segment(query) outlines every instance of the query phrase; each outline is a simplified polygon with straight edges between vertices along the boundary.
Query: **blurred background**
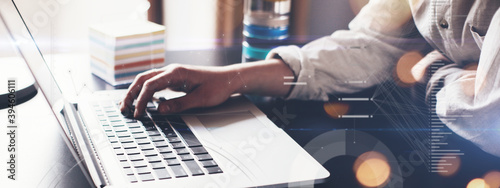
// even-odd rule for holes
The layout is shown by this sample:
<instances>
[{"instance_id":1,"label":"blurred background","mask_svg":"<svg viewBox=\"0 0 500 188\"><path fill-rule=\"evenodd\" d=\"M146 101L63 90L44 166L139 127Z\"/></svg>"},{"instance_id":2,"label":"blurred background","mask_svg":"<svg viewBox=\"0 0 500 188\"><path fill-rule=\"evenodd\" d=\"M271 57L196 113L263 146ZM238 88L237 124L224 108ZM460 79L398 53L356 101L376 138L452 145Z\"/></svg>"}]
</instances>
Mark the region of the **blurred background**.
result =
<instances>
[{"instance_id":1,"label":"blurred background","mask_svg":"<svg viewBox=\"0 0 500 188\"><path fill-rule=\"evenodd\" d=\"M18 5L38 44L44 54L83 52L88 51L88 26L108 22L126 20L149 20L166 26L165 46L168 51L210 49L222 47L241 47L243 23L243 0L97 0L39 0L35 1L18 1ZM330 34L339 29L346 29L349 22L368 0L293 0L291 9L290 30L290 37L294 44L303 44L314 39ZM6 56L3 50L0 50L0 56ZM7 48L4 42L0 48Z\"/></svg>"}]
</instances>

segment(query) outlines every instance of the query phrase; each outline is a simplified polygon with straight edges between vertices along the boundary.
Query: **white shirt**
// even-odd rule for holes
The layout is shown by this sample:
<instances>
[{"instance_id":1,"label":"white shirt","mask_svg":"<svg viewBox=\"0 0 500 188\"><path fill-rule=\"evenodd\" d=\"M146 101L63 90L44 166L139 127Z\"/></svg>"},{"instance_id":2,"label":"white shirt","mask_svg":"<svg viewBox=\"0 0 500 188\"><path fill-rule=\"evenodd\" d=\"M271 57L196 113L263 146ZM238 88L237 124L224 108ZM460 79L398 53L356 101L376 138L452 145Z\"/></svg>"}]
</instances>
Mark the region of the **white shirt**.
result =
<instances>
[{"instance_id":1,"label":"white shirt","mask_svg":"<svg viewBox=\"0 0 500 188\"><path fill-rule=\"evenodd\" d=\"M341 93L353 93L392 79L393 70L400 57L410 51L417 51L424 55L429 52L429 46L439 51L454 63L442 67L433 75L429 82L428 92L438 85L439 81L444 81L444 86L437 94L436 112L443 122L456 133L480 146L482 149L500 157L500 0L371 0L349 24L349 30L336 31L332 35L318 39L300 48L296 46L286 46L277 48L268 53L268 59L278 54L295 74L297 82L306 82L307 85L295 85L287 99L323 100L327 101L329 95ZM478 63L477 70L464 70L470 63ZM452 122L447 117L455 117Z\"/></svg>"}]
</instances>

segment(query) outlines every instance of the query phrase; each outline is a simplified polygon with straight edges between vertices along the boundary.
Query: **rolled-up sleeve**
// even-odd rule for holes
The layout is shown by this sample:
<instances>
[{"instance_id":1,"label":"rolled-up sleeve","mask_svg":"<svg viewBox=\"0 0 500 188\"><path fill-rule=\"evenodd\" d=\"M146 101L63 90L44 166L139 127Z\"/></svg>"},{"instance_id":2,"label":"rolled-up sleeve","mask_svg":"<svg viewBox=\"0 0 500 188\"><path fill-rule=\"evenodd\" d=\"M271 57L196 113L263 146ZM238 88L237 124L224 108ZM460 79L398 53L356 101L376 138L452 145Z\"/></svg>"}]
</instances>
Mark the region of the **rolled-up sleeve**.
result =
<instances>
[{"instance_id":1,"label":"rolled-up sleeve","mask_svg":"<svg viewBox=\"0 0 500 188\"><path fill-rule=\"evenodd\" d=\"M321 100L325 101L329 99L329 95L334 95L340 93L353 93L391 79L393 69L398 60L405 52L413 50L422 51L428 49L428 45L418 32L411 17L411 12L406 0L372 0L366 5L349 25L349 30L339 30L330 35L311 42L301 48L294 46L286 46L273 49L268 55L268 59L279 55L294 73L296 83L287 99Z\"/></svg>"},{"instance_id":2,"label":"rolled-up sleeve","mask_svg":"<svg viewBox=\"0 0 500 188\"><path fill-rule=\"evenodd\" d=\"M464 69L455 65L449 65L442 68L434 74L430 84L437 82L443 82L443 88L436 95L436 113L445 124L452 130L459 135L471 141L487 152L500 156L500 65L500 25L500 10L497 10L493 18L489 28L484 38L477 70L470 70Z\"/></svg>"}]
</instances>

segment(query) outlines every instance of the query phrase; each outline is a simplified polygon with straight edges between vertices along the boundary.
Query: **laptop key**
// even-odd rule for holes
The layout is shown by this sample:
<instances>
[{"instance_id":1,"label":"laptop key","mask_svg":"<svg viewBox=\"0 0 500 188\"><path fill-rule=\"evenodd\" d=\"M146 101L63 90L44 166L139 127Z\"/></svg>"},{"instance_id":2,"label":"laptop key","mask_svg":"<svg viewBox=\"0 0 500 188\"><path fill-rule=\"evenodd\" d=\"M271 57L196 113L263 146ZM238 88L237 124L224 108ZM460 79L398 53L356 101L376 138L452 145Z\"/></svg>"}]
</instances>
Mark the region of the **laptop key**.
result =
<instances>
[{"instance_id":1,"label":"laptop key","mask_svg":"<svg viewBox=\"0 0 500 188\"><path fill-rule=\"evenodd\" d=\"M197 159L199 161L212 160L212 157L208 154L203 154L199 155L195 155L195 156Z\"/></svg>"},{"instance_id":2,"label":"laptop key","mask_svg":"<svg viewBox=\"0 0 500 188\"><path fill-rule=\"evenodd\" d=\"M169 124L164 117L165 116L160 117L160 118L157 116L153 116L153 118L155 121L157 125L160 129L160 130L164 131L162 130L170 129L170 125Z\"/></svg>"},{"instance_id":3,"label":"laptop key","mask_svg":"<svg viewBox=\"0 0 500 188\"><path fill-rule=\"evenodd\" d=\"M146 138L141 138L143 139L136 139L136 141L139 145L148 144L152 142L150 140Z\"/></svg>"},{"instance_id":4,"label":"laptop key","mask_svg":"<svg viewBox=\"0 0 500 188\"><path fill-rule=\"evenodd\" d=\"M110 118L119 118L120 116L120 114L118 113L107 113L107 116L111 119L109 120L113 120Z\"/></svg>"},{"instance_id":5,"label":"laptop key","mask_svg":"<svg viewBox=\"0 0 500 188\"><path fill-rule=\"evenodd\" d=\"M123 127L126 125L122 122L111 122L111 125L114 127Z\"/></svg>"},{"instance_id":6,"label":"laptop key","mask_svg":"<svg viewBox=\"0 0 500 188\"><path fill-rule=\"evenodd\" d=\"M195 176L200 175L204 175L204 173L199 166L195 161L186 161L185 163L191 173L191 175Z\"/></svg>"},{"instance_id":7,"label":"laptop key","mask_svg":"<svg viewBox=\"0 0 500 188\"><path fill-rule=\"evenodd\" d=\"M173 150L169 147L159 147L161 148L157 148L160 153L171 153L172 151Z\"/></svg>"},{"instance_id":8,"label":"laptop key","mask_svg":"<svg viewBox=\"0 0 500 188\"><path fill-rule=\"evenodd\" d=\"M191 147L190 149L193 153L193 154L197 155L202 154L208 154L207 150L203 147Z\"/></svg>"},{"instance_id":9,"label":"laptop key","mask_svg":"<svg viewBox=\"0 0 500 188\"><path fill-rule=\"evenodd\" d=\"M119 143L111 143L112 148L115 149L120 149L121 148L121 144Z\"/></svg>"},{"instance_id":10,"label":"laptop key","mask_svg":"<svg viewBox=\"0 0 500 188\"><path fill-rule=\"evenodd\" d=\"M137 178L133 175L128 175L127 178L131 183L137 183L138 182Z\"/></svg>"},{"instance_id":11,"label":"laptop key","mask_svg":"<svg viewBox=\"0 0 500 188\"><path fill-rule=\"evenodd\" d=\"M144 145L139 145L139 148L143 151L153 151L155 147L151 144L142 144Z\"/></svg>"},{"instance_id":12,"label":"laptop key","mask_svg":"<svg viewBox=\"0 0 500 188\"><path fill-rule=\"evenodd\" d=\"M155 169L161 168L165 168L165 165L161 162L152 162L154 163L150 163L152 168Z\"/></svg>"},{"instance_id":13,"label":"laptop key","mask_svg":"<svg viewBox=\"0 0 500 188\"><path fill-rule=\"evenodd\" d=\"M147 162L143 160L139 160L141 161L133 161L132 164L135 168L147 167Z\"/></svg>"},{"instance_id":14,"label":"laptop key","mask_svg":"<svg viewBox=\"0 0 500 188\"><path fill-rule=\"evenodd\" d=\"M135 123L138 121L136 119L124 117L125 122L128 123Z\"/></svg>"},{"instance_id":15,"label":"laptop key","mask_svg":"<svg viewBox=\"0 0 500 188\"><path fill-rule=\"evenodd\" d=\"M140 134L142 136L147 136L142 129L138 128L130 128L130 132L135 135Z\"/></svg>"},{"instance_id":16,"label":"laptop key","mask_svg":"<svg viewBox=\"0 0 500 188\"><path fill-rule=\"evenodd\" d=\"M164 132L164 133L167 138L170 137L176 137L177 136L175 132Z\"/></svg>"},{"instance_id":17,"label":"laptop key","mask_svg":"<svg viewBox=\"0 0 500 188\"><path fill-rule=\"evenodd\" d=\"M137 144L132 142L133 143L123 143L122 145L124 149L130 149L137 148Z\"/></svg>"},{"instance_id":18,"label":"laptop key","mask_svg":"<svg viewBox=\"0 0 500 188\"><path fill-rule=\"evenodd\" d=\"M161 136L151 136L151 140L154 142L164 141L163 137Z\"/></svg>"},{"instance_id":19,"label":"laptop key","mask_svg":"<svg viewBox=\"0 0 500 188\"><path fill-rule=\"evenodd\" d=\"M116 112L108 112L107 115L109 121L112 122L122 122L122 119L118 116Z\"/></svg>"},{"instance_id":20,"label":"laptop key","mask_svg":"<svg viewBox=\"0 0 500 188\"><path fill-rule=\"evenodd\" d=\"M172 153L162 153L161 156L165 159L175 159L176 157L176 155Z\"/></svg>"},{"instance_id":21,"label":"laptop key","mask_svg":"<svg viewBox=\"0 0 500 188\"><path fill-rule=\"evenodd\" d=\"M105 133L108 138L111 137L115 137L115 133L107 131Z\"/></svg>"},{"instance_id":22,"label":"laptop key","mask_svg":"<svg viewBox=\"0 0 500 188\"><path fill-rule=\"evenodd\" d=\"M146 131L149 136L160 136L161 135L159 131L155 129L151 130L148 130Z\"/></svg>"},{"instance_id":23,"label":"laptop key","mask_svg":"<svg viewBox=\"0 0 500 188\"><path fill-rule=\"evenodd\" d=\"M127 153L129 155L133 155L140 154L140 150L138 148L134 148L132 149L125 149L125 153Z\"/></svg>"},{"instance_id":24,"label":"laptop key","mask_svg":"<svg viewBox=\"0 0 500 188\"><path fill-rule=\"evenodd\" d=\"M119 138L130 137L131 135L131 133L127 132L116 132L116 134L118 137Z\"/></svg>"},{"instance_id":25,"label":"laptop key","mask_svg":"<svg viewBox=\"0 0 500 188\"><path fill-rule=\"evenodd\" d=\"M132 175L134 175L134 173L132 169L130 168L125 168L124 171L127 176Z\"/></svg>"},{"instance_id":26,"label":"laptop key","mask_svg":"<svg viewBox=\"0 0 500 188\"><path fill-rule=\"evenodd\" d=\"M150 112L152 118L156 124L158 126L162 126L166 124L164 123L168 124L167 120L166 120L164 115L161 114L157 111L152 113ZM162 125L159 124L164 124Z\"/></svg>"},{"instance_id":27,"label":"laptop key","mask_svg":"<svg viewBox=\"0 0 500 188\"><path fill-rule=\"evenodd\" d=\"M142 125L138 122L133 122L135 123L127 123L127 126L132 129L139 128L141 128Z\"/></svg>"},{"instance_id":28,"label":"laptop key","mask_svg":"<svg viewBox=\"0 0 500 188\"><path fill-rule=\"evenodd\" d=\"M170 179L171 177L167 170L164 168L160 168L158 169L154 169L154 171L156 175L158 178L158 179L162 180L163 179Z\"/></svg>"},{"instance_id":29,"label":"laptop key","mask_svg":"<svg viewBox=\"0 0 500 188\"><path fill-rule=\"evenodd\" d=\"M183 143L181 142L177 143L172 143L172 147L175 149L184 148L185 147Z\"/></svg>"},{"instance_id":30,"label":"laptop key","mask_svg":"<svg viewBox=\"0 0 500 188\"><path fill-rule=\"evenodd\" d=\"M189 152L186 148L183 148L179 149L175 149L177 154L180 155L185 154L189 154Z\"/></svg>"},{"instance_id":31,"label":"laptop key","mask_svg":"<svg viewBox=\"0 0 500 188\"><path fill-rule=\"evenodd\" d=\"M119 141L118 138L114 137L108 137L108 140L112 143L117 143Z\"/></svg>"},{"instance_id":32,"label":"laptop key","mask_svg":"<svg viewBox=\"0 0 500 188\"><path fill-rule=\"evenodd\" d=\"M126 162L120 162L120 165L124 168L130 168L131 167L129 163L125 161Z\"/></svg>"},{"instance_id":33,"label":"laptop key","mask_svg":"<svg viewBox=\"0 0 500 188\"><path fill-rule=\"evenodd\" d=\"M156 130L154 123L155 122L153 122L148 118L146 119L144 119L141 121L143 125L147 131L152 130Z\"/></svg>"},{"instance_id":34,"label":"laptop key","mask_svg":"<svg viewBox=\"0 0 500 188\"><path fill-rule=\"evenodd\" d=\"M144 156L137 154L133 155L128 155L128 158L131 159L129 160L133 162L136 161L142 161L144 158Z\"/></svg>"},{"instance_id":35,"label":"laptop key","mask_svg":"<svg viewBox=\"0 0 500 188\"><path fill-rule=\"evenodd\" d=\"M216 167L212 167L206 168L208 172L208 174L213 174L220 173L224 172L217 166Z\"/></svg>"},{"instance_id":36,"label":"laptop key","mask_svg":"<svg viewBox=\"0 0 500 188\"><path fill-rule=\"evenodd\" d=\"M179 142L181 142L181 139L178 137L168 137L167 140L172 143Z\"/></svg>"},{"instance_id":37,"label":"laptop key","mask_svg":"<svg viewBox=\"0 0 500 188\"><path fill-rule=\"evenodd\" d=\"M170 137L177 137L177 136L173 130L168 123L164 122L159 122L158 124L160 128L160 130L164 133L167 138Z\"/></svg>"},{"instance_id":38,"label":"laptop key","mask_svg":"<svg viewBox=\"0 0 500 188\"><path fill-rule=\"evenodd\" d=\"M165 141L161 141L157 142L153 142L153 146L154 145L157 147L168 147L168 143Z\"/></svg>"},{"instance_id":39,"label":"laptop key","mask_svg":"<svg viewBox=\"0 0 500 188\"><path fill-rule=\"evenodd\" d=\"M180 165L178 164L180 164L179 160L175 159L166 159L165 161L167 162L168 166Z\"/></svg>"},{"instance_id":40,"label":"laptop key","mask_svg":"<svg viewBox=\"0 0 500 188\"><path fill-rule=\"evenodd\" d=\"M187 146L189 147L193 147L202 146L202 145L193 133L189 131L190 132L180 132L181 135L186 143Z\"/></svg>"},{"instance_id":41,"label":"laptop key","mask_svg":"<svg viewBox=\"0 0 500 188\"><path fill-rule=\"evenodd\" d=\"M126 162L127 161L127 157L123 154L119 155L117 155L118 160L121 162Z\"/></svg>"},{"instance_id":42,"label":"laptop key","mask_svg":"<svg viewBox=\"0 0 500 188\"><path fill-rule=\"evenodd\" d=\"M109 126L103 126L103 129L108 132L113 130L112 129L110 126Z\"/></svg>"},{"instance_id":43,"label":"laptop key","mask_svg":"<svg viewBox=\"0 0 500 188\"><path fill-rule=\"evenodd\" d=\"M145 167L139 167L141 168L136 168L136 172L139 174L150 174L151 172L149 168Z\"/></svg>"},{"instance_id":44,"label":"laptop key","mask_svg":"<svg viewBox=\"0 0 500 188\"><path fill-rule=\"evenodd\" d=\"M216 162L213 160L209 160L205 161L200 161L201 165L205 168L211 167L218 166Z\"/></svg>"},{"instance_id":45,"label":"laptop key","mask_svg":"<svg viewBox=\"0 0 500 188\"><path fill-rule=\"evenodd\" d=\"M114 128L115 132L125 132L129 129L126 127L116 127Z\"/></svg>"},{"instance_id":46,"label":"laptop key","mask_svg":"<svg viewBox=\"0 0 500 188\"><path fill-rule=\"evenodd\" d=\"M157 162L161 162L162 158L158 156L149 156L151 157L147 157L147 161L150 163Z\"/></svg>"},{"instance_id":47,"label":"laptop key","mask_svg":"<svg viewBox=\"0 0 500 188\"><path fill-rule=\"evenodd\" d=\"M124 149L120 148L118 149L114 149L115 154L120 155L125 154L125 153Z\"/></svg>"},{"instance_id":48,"label":"laptop key","mask_svg":"<svg viewBox=\"0 0 500 188\"><path fill-rule=\"evenodd\" d=\"M130 143L134 141L134 139L130 137L125 137L123 138L118 138L121 143Z\"/></svg>"},{"instance_id":49,"label":"laptop key","mask_svg":"<svg viewBox=\"0 0 500 188\"><path fill-rule=\"evenodd\" d=\"M147 135L144 133L139 133L135 134L132 132L134 138L137 139L143 139L147 138Z\"/></svg>"},{"instance_id":50,"label":"laptop key","mask_svg":"<svg viewBox=\"0 0 500 188\"><path fill-rule=\"evenodd\" d=\"M152 181L155 180L152 174L150 173L146 174L141 174L137 175L139 176L139 180L140 179L144 182L148 181Z\"/></svg>"},{"instance_id":51,"label":"laptop key","mask_svg":"<svg viewBox=\"0 0 500 188\"><path fill-rule=\"evenodd\" d=\"M184 169L183 169L181 165L176 165L174 166L170 166L175 177L179 178L180 177L186 177L188 176Z\"/></svg>"},{"instance_id":52,"label":"laptop key","mask_svg":"<svg viewBox=\"0 0 500 188\"><path fill-rule=\"evenodd\" d=\"M143 154L147 157L153 156L157 156L158 155L156 151L152 150L148 150L144 151L143 149Z\"/></svg>"},{"instance_id":53,"label":"laptop key","mask_svg":"<svg viewBox=\"0 0 500 188\"><path fill-rule=\"evenodd\" d=\"M190 154L187 154L183 155L179 155L182 161L185 161L194 160L193 156L190 155Z\"/></svg>"}]
</instances>

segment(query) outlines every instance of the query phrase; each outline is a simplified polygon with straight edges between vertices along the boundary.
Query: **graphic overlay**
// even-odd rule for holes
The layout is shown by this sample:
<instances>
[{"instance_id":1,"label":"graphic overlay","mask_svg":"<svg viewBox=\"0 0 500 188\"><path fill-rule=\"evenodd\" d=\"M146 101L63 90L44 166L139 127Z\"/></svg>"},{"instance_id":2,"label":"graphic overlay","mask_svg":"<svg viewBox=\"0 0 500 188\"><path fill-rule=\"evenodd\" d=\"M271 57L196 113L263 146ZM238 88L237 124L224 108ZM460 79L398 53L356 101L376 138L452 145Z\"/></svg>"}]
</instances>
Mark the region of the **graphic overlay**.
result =
<instances>
[{"instance_id":1,"label":"graphic overlay","mask_svg":"<svg viewBox=\"0 0 500 188\"><path fill-rule=\"evenodd\" d=\"M282 78L286 81L283 82L283 85L307 85L307 82L294 82L295 78L294 76L285 76ZM310 76L309 77L310 79Z\"/></svg>"},{"instance_id":2,"label":"graphic overlay","mask_svg":"<svg viewBox=\"0 0 500 188\"><path fill-rule=\"evenodd\" d=\"M8 140L7 149L8 153L7 168L7 177L12 180L16 180L17 153L16 148L17 150L17 129L18 127L16 113L16 79L10 78L12 79L8 79L7 87L8 93L9 91L8 97L7 120L7 132Z\"/></svg>"},{"instance_id":3,"label":"graphic overlay","mask_svg":"<svg viewBox=\"0 0 500 188\"><path fill-rule=\"evenodd\" d=\"M404 175L400 169L400 164L394 155L385 144L373 136L362 131L350 130L332 130L319 135L314 138L304 146L304 149L314 157L319 163L324 165L328 161L337 157L346 156L356 157L356 160L353 169L356 175L356 179L363 185L367 187L402 187ZM358 142L354 143L346 140L352 140L357 134Z\"/></svg>"},{"instance_id":4,"label":"graphic overlay","mask_svg":"<svg viewBox=\"0 0 500 188\"><path fill-rule=\"evenodd\" d=\"M437 100L436 95L442 88L444 80L442 78L437 82L436 87L431 88L430 95L428 96L429 116L429 142L428 146L429 162L429 172L438 173L443 176L451 176L457 171L460 165L460 156L464 155L464 153L454 147L452 143L447 142L447 137L454 133L440 120L444 118L448 121L454 121L458 117L450 116L440 118L436 113ZM441 67L445 65L441 60L432 64L429 69L429 76L433 74ZM469 114L463 114L459 117L473 117Z\"/></svg>"}]
</instances>

